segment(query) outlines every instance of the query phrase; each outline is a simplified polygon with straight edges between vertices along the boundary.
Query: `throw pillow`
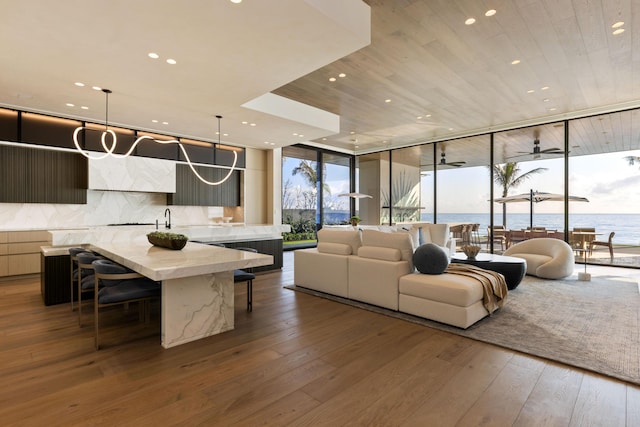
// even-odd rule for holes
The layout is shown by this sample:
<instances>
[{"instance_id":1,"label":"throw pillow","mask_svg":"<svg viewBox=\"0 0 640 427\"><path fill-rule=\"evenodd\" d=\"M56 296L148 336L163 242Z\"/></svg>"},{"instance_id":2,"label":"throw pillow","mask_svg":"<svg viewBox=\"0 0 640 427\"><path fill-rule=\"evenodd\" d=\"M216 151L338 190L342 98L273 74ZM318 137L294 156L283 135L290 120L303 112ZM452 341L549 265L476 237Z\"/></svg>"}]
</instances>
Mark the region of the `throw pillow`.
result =
<instances>
[{"instance_id":1,"label":"throw pillow","mask_svg":"<svg viewBox=\"0 0 640 427\"><path fill-rule=\"evenodd\" d=\"M449 260L445 251L438 245L431 243L426 243L417 248L413 255L413 262L415 266L420 273L434 275L443 273L449 264Z\"/></svg>"}]
</instances>

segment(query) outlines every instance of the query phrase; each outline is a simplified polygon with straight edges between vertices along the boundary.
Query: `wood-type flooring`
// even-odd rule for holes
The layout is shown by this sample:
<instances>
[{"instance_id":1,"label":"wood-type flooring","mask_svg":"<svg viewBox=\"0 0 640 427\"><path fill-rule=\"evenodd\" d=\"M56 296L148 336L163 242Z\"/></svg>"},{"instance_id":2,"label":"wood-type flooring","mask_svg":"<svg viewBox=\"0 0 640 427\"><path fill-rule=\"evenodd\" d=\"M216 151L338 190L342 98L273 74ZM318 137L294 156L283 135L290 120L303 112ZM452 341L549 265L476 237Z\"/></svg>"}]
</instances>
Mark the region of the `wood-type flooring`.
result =
<instances>
[{"instance_id":1,"label":"wood-type flooring","mask_svg":"<svg viewBox=\"0 0 640 427\"><path fill-rule=\"evenodd\" d=\"M122 307L111 307L101 319L101 351L93 350L92 310L86 308L83 328L78 327L77 313L67 304L45 307L41 301L39 277L0 281L0 426L134 425L139 426L254 426L263 425L286 426L479 426L640 426L640 388L614 379L493 346L283 288L293 282L292 255L287 252L282 272L260 274L254 283L254 312L246 312L246 286L236 284L235 330L167 350L160 346L159 308L156 304L150 324L139 323L135 306L124 312Z\"/></svg>"}]
</instances>

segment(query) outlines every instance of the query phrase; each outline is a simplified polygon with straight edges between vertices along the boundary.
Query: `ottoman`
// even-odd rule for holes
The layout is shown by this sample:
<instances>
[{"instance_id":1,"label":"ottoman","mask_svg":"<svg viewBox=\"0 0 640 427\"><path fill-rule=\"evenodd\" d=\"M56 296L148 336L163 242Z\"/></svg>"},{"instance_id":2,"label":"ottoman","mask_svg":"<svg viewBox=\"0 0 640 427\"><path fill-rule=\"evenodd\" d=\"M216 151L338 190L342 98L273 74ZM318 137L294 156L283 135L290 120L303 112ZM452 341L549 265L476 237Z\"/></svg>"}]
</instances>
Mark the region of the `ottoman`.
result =
<instances>
[{"instance_id":1,"label":"ottoman","mask_svg":"<svg viewBox=\"0 0 640 427\"><path fill-rule=\"evenodd\" d=\"M483 303L483 286L474 279L469 277L445 273L437 275L414 273L403 276L399 279L399 311L447 324L466 329L489 314Z\"/></svg>"}]
</instances>

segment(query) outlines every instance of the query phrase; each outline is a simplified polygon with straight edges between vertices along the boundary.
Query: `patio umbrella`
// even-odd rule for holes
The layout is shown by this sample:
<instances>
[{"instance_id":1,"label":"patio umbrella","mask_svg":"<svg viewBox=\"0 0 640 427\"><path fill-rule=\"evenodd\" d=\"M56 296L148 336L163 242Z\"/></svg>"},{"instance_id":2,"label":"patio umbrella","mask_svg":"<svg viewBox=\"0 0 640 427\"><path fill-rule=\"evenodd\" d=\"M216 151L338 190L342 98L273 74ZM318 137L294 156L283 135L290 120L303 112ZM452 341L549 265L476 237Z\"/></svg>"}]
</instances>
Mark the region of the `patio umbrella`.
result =
<instances>
[{"instance_id":1,"label":"patio umbrella","mask_svg":"<svg viewBox=\"0 0 640 427\"><path fill-rule=\"evenodd\" d=\"M365 194L361 193L343 193L345 194L340 194L337 196L342 197L350 197L355 199L358 198L372 198L372 196L370 195Z\"/></svg>"},{"instance_id":2,"label":"patio umbrella","mask_svg":"<svg viewBox=\"0 0 640 427\"><path fill-rule=\"evenodd\" d=\"M530 227L533 227L533 203L537 203L545 201L564 201L566 197L562 194L541 192L530 190L530 192L496 199L494 201L498 203L528 202L530 203ZM568 201L590 202L587 198L578 196L568 196Z\"/></svg>"}]
</instances>

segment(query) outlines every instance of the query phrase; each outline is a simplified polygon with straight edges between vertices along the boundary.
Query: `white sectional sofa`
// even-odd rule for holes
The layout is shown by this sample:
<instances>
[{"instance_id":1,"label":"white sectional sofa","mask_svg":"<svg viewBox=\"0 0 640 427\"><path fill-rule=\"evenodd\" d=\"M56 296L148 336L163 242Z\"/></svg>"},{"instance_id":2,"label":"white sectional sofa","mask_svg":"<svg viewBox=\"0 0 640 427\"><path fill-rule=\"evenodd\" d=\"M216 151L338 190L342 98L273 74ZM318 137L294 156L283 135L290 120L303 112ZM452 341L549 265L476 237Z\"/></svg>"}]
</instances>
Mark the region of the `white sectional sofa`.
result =
<instances>
[{"instance_id":1,"label":"white sectional sofa","mask_svg":"<svg viewBox=\"0 0 640 427\"><path fill-rule=\"evenodd\" d=\"M294 283L298 286L390 309L420 316L459 327L466 328L489 314L483 304L483 287L472 278L450 274L434 275L416 273L413 264L413 253L418 243L415 228L403 230L363 228L359 230L351 227L324 228L318 232L318 248L295 250L294 255ZM447 254L451 255L451 242L455 246L455 241L448 236L448 226L444 224L421 224L423 238L431 240L435 237L442 243Z\"/></svg>"}]
</instances>

